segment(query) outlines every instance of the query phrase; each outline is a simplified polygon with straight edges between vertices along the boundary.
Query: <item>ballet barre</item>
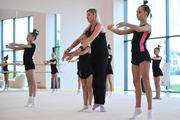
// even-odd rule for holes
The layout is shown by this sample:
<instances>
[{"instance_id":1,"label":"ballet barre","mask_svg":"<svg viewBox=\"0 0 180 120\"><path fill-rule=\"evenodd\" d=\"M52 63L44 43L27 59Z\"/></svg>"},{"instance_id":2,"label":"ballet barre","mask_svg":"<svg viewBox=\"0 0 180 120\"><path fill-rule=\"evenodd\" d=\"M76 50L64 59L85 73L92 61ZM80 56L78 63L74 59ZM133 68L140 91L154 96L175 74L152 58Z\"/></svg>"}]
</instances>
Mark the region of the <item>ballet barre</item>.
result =
<instances>
[{"instance_id":1,"label":"ballet barre","mask_svg":"<svg viewBox=\"0 0 180 120\"><path fill-rule=\"evenodd\" d=\"M25 64L19 63L0 63L0 66L11 65L17 65L21 66ZM35 63L35 66L42 66L51 65L49 64L45 64ZM58 64L55 66L62 66L62 64Z\"/></svg>"},{"instance_id":2,"label":"ballet barre","mask_svg":"<svg viewBox=\"0 0 180 120\"><path fill-rule=\"evenodd\" d=\"M0 66L11 65L22 65L24 64L18 63L0 63Z\"/></svg>"},{"instance_id":3,"label":"ballet barre","mask_svg":"<svg viewBox=\"0 0 180 120\"><path fill-rule=\"evenodd\" d=\"M5 71L0 71L0 73L25 73L25 71L7 71L9 72ZM35 71L35 73L52 73L49 71L44 71L46 72L39 71ZM61 73L65 73L62 71L58 72Z\"/></svg>"},{"instance_id":4,"label":"ballet barre","mask_svg":"<svg viewBox=\"0 0 180 120\"><path fill-rule=\"evenodd\" d=\"M35 63L36 66L42 66L51 65L49 64L43 64ZM62 64L58 64L55 66L62 66Z\"/></svg>"}]
</instances>

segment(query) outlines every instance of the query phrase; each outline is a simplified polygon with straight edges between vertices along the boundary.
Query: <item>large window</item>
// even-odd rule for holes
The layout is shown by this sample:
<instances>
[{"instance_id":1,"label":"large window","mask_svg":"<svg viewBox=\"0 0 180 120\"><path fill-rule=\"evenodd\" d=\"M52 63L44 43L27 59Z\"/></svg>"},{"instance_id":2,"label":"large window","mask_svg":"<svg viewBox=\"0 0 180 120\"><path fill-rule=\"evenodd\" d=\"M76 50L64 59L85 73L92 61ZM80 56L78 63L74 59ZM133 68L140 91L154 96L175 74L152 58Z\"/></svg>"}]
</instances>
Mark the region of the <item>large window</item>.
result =
<instances>
[{"instance_id":1,"label":"large window","mask_svg":"<svg viewBox=\"0 0 180 120\"><path fill-rule=\"evenodd\" d=\"M3 43L3 48L1 49L6 50L6 47L4 47L8 44L13 42L13 38L14 36L13 32L14 26L13 27L14 23L13 25L13 19L7 19L9 20L4 20L3 23L3 41L2 39Z\"/></svg>"},{"instance_id":2,"label":"large window","mask_svg":"<svg viewBox=\"0 0 180 120\"><path fill-rule=\"evenodd\" d=\"M6 45L13 42L17 43L26 44L27 44L26 38L29 31L30 29L32 32L33 28L33 17L25 17L23 18L17 18L12 19L2 20L2 34L3 32L1 39L2 37L2 42L1 40L2 46L3 46L1 52L2 50L2 57L3 57L8 54L9 56L8 63L17 63L21 62L22 64L23 58L23 50L16 51L9 49L8 49L4 46ZM9 65L8 68L10 72L13 71L24 71L24 66L17 66ZM16 76L16 73L11 73L9 76L9 78L12 78Z\"/></svg>"},{"instance_id":3,"label":"large window","mask_svg":"<svg viewBox=\"0 0 180 120\"><path fill-rule=\"evenodd\" d=\"M170 30L169 31L169 35L179 35L180 33L180 13L179 15L180 9L180 0L173 0L169 1L169 26Z\"/></svg>"},{"instance_id":4,"label":"large window","mask_svg":"<svg viewBox=\"0 0 180 120\"><path fill-rule=\"evenodd\" d=\"M4 54L4 56L8 55L9 58L8 58L7 62L9 63L13 63L13 51L5 51ZM12 65L8 65L8 70L10 71L9 77L10 79L14 77L15 74L10 72L12 71L14 71L14 66Z\"/></svg>"},{"instance_id":5,"label":"large window","mask_svg":"<svg viewBox=\"0 0 180 120\"><path fill-rule=\"evenodd\" d=\"M29 21L28 21L30 26L29 27L30 31L28 32L32 32L34 28L33 25L33 17L31 17L33 16L29 17Z\"/></svg>"},{"instance_id":6,"label":"large window","mask_svg":"<svg viewBox=\"0 0 180 120\"><path fill-rule=\"evenodd\" d=\"M162 69L164 63L168 62L169 64L170 62L170 81L169 88L173 90L180 91L180 49L178 48L180 43L180 14L176 14L180 12L180 1L178 0L169 1L167 0L163 0L159 1L155 0L151 0L148 4L150 6L152 13L152 19L148 18L148 23L150 23L152 27L152 33L149 40L147 42L147 49L148 49L151 56L154 56L153 50L157 45L161 45L162 47L161 52L160 50L160 55L163 58L161 62L160 67ZM139 25L139 22L136 17L136 11L139 6L143 4L143 0L135 0L137 1L131 0L127 0L127 16L125 13L125 17L127 17L128 22L134 24ZM125 44L127 44L127 56L128 64L127 66L128 70L124 72L127 72L128 84L126 89L130 90L134 90L132 75L131 70L131 45L132 35L127 35L128 40L125 40ZM151 65L150 74L150 82L154 91L154 86L154 82L152 72L152 67Z\"/></svg>"},{"instance_id":7,"label":"large window","mask_svg":"<svg viewBox=\"0 0 180 120\"><path fill-rule=\"evenodd\" d=\"M160 50L160 53L159 54L162 58L160 65L161 71L163 68L163 64L166 63L166 39L164 38L162 39L152 39L147 41L147 48L149 51L151 57L155 56L154 53L154 48L158 46L158 45L162 46ZM151 63L150 70L150 83L152 86L152 90L155 90L154 81L152 68L152 64ZM163 85L162 87L161 85L163 91L164 88Z\"/></svg>"},{"instance_id":8,"label":"large window","mask_svg":"<svg viewBox=\"0 0 180 120\"><path fill-rule=\"evenodd\" d=\"M28 31L28 17L24 17L26 18L20 18L16 19L16 37L15 41L16 43L27 44L27 40L26 39ZM16 50L15 56L16 54L15 59L16 61L14 62L18 63L23 61L23 50L18 50L17 52ZM16 70L19 71L24 71L24 66L16 66Z\"/></svg>"},{"instance_id":9,"label":"large window","mask_svg":"<svg viewBox=\"0 0 180 120\"><path fill-rule=\"evenodd\" d=\"M59 65L61 60L59 59L61 59L59 55L60 55L60 14L55 14L55 49L57 62Z\"/></svg>"},{"instance_id":10,"label":"large window","mask_svg":"<svg viewBox=\"0 0 180 120\"><path fill-rule=\"evenodd\" d=\"M16 19L16 24L17 22L16 27L16 42L18 43L27 44L26 37L27 37L28 29L28 18L27 17L25 18L20 18Z\"/></svg>"},{"instance_id":11,"label":"large window","mask_svg":"<svg viewBox=\"0 0 180 120\"><path fill-rule=\"evenodd\" d=\"M2 34L3 32L2 36L3 40L2 41L3 44L2 49L3 49L2 56L3 57L7 55L9 56L9 58L7 62L9 63L13 63L13 50L10 50L5 47L7 44L14 42L14 32L13 34L14 30L13 32L14 28L14 20L12 19L7 19L9 20L4 20L3 23L3 30ZM14 66L13 65L9 65L8 68L9 71L13 71L14 70ZM14 76L14 74L12 73L10 73L9 78L13 78Z\"/></svg>"},{"instance_id":12,"label":"large window","mask_svg":"<svg viewBox=\"0 0 180 120\"><path fill-rule=\"evenodd\" d=\"M148 6L149 6L151 10L152 18L148 17L147 22L151 24L152 28L152 32L151 37L167 36L166 35L166 12L165 14L166 9L165 0L151 0L148 2ZM128 0L127 3L128 12L127 16L128 18L128 22L136 25L138 25L141 23L137 20L136 13L136 12L139 6L143 4L143 0ZM128 40L131 40L132 38L132 34L130 35L128 35Z\"/></svg>"},{"instance_id":13,"label":"large window","mask_svg":"<svg viewBox=\"0 0 180 120\"><path fill-rule=\"evenodd\" d=\"M149 51L151 57L155 56L154 55L154 51L153 53L155 47L157 47L159 45L163 46L162 47L160 51L160 55L162 58L160 65L161 70L163 67L163 65L166 61L166 43L165 38L161 39L152 39L147 41L147 48ZM130 53L131 49L130 51L131 47L131 42L128 42L128 88L129 90L133 90L135 89L133 83L133 81L131 69L132 66L131 61L131 51ZM150 69L150 82L152 86L152 89L155 90L153 77L152 66L151 64Z\"/></svg>"},{"instance_id":14,"label":"large window","mask_svg":"<svg viewBox=\"0 0 180 120\"><path fill-rule=\"evenodd\" d=\"M180 51L179 47L180 41L180 37L173 37L175 38L171 38L169 39L170 43L170 89L175 90L176 90L180 91Z\"/></svg>"},{"instance_id":15,"label":"large window","mask_svg":"<svg viewBox=\"0 0 180 120\"><path fill-rule=\"evenodd\" d=\"M169 38L170 48L170 75L171 73L170 80L170 89L176 90L180 91L180 51L179 47L180 41L180 36L178 37L173 37ZM178 0L172 0L174 1L169 1L169 35L172 36L180 35L180 14L177 13L180 13L180 1Z\"/></svg>"}]
</instances>

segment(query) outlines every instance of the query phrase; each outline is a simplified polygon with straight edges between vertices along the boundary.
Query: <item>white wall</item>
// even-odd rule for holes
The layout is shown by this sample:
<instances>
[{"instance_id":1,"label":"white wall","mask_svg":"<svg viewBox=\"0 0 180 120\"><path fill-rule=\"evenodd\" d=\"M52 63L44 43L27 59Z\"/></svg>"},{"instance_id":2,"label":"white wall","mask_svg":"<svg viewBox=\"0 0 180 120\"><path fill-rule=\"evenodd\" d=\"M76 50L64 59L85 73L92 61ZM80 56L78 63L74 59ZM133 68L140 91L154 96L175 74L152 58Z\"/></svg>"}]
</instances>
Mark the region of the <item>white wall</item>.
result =
<instances>
[{"instance_id":1,"label":"white wall","mask_svg":"<svg viewBox=\"0 0 180 120\"><path fill-rule=\"evenodd\" d=\"M34 27L35 28L38 30L39 30L39 35L36 41L35 42L37 48L36 49L34 56L34 61L36 64L42 64L44 60L49 60L51 59L52 47L54 47L55 43L54 42L55 29L54 28L54 14L38 13L33 13L33 17ZM40 82L39 87L45 88L43 87L49 88L51 84L51 74L49 73L43 74L45 73L36 73L36 81L39 82ZM39 72L43 72L50 71L50 66L38 66L38 65L36 67L36 71Z\"/></svg>"},{"instance_id":2,"label":"white wall","mask_svg":"<svg viewBox=\"0 0 180 120\"><path fill-rule=\"evenodd\" d=\"M38 62L38 64L42 64L45 59L46 55L46 46L47 48L46 42L47 38L46 40L46 14L44 13L34 13L33 18L34 18L33 21L34 28L36 28L40 32L38 37L35 41L36 46L36 50L34 54L34 61L37 65ZM47 78L46 78L46 74L42 73L38 73L38 75L36 72L36 81L41 83L38 85L41 87L42 87L46 85L46 79L49 79ZM36 69L34 69L38 72L44 72L46 71L46 67L44 66L36 66Z\"/></svg>"},{"instance_id":3,"label":"white wall","mask_svg":"<svg viewBox=\"0 0 180 120\"><path fill-rule=\"evenodd\" d=\"M8 19L15 18L19 18L33 15L33 12L22 11L16 10L4 9L0 9L0 14L1 12L0 16L0 20Z\"/></svg>"},{"instance_id":4,"label":"white wall","mask_svg":"<svg viewBox=\"0 0 180 120\"><path fill-rule=\"evenodd\" d=\"M84 29L88 24L86 18L86 10L90 8L95 8L99 11L100 17L102 22L105 27L109 24L113 23L117 24L116 23L121 21L123 16L122 5L122 1L124 0L75 0L52 0L54 1L34 0L29 1L27 0L9 0L3 1L5 0L0 0L0 9L5 9L23 11L28 11L27 15L34 15L33 11L34 12L50 13L56 13L61 14L61 57L62 55L64 50L82 33ZM114 86L119 89L123 88L124 74L123 62L124 58L123 59L124 54L123 41L121 37L112 34L111 32L107 31L107 39L108 43L110 43L112 47L112 53L114 54L113 58L114 76ZM71 63L63 62L64 66L61 66L61 70L65 72L60 74L61 78L61 88L66 89L72 89L77 88L77 77L76 73L77 71L76 67L76 63ZM48 33L44 31L48 29L47 28L42 26L40 22L41 20L46 27L46 23L47 24L45 20L42 19L46 19L48 18L35 16L35 19L39 18L39 22L35 22L34 25L35 27L39 26L40 33L46 34ZM16 14L12 13L5 14L7 13L3 14L2 15L1 19L6 18L10 16L14 16ZM40 42L39 37L35 44L41 45L42 48L43 49L42 45L44 45L46 49L47 45L44 44L38 43ZM50 56L49 53L45 52L42 54L46 54L46 56ZM49 39L47 39L43 34L43 39L49 41ZM36 80L42 79L39 75ZM23 12L21 16L25 15ZM43 59L48 57L43 56L45 57ZM46 42L46 44L50 43ZM19 14L20 16L20 11Z\"/></svg>"},{"instance_id":5,"label":"white wall","mask_svg":"<svg viewBox=\"0 0 180 120\"><path fill-rule=\"evenodd\" d=\"M52 47L54 47L55 43L55 35L54 37L55 33L55 29L54 27L55 25L54 20L55 22L55 18L54 14L46 14L46 35L45 33L46 38L46 42L44 43L46 43L45 54L46 52L45 56L45 60L50 60L51 58L52 51ZM46 82L45 86L48 87L46 86L50 87L51 85L51 77L49 72L47 75L46 73ZM50 71L50 66L47 66L46 69L46 71Z\"/></svg>"},{"instance_id":6,"label":"white wall","mask_svg":"<svg viewBox=\"0 0 180 120\"><path fill-rule=\"evenodd\" d=\"M114 34L113 35L112 40L113 38L114 52L114 88L119 89L124 89L124 40L123 35L121 36ZM120 22L123 21L124 21L123 15L124 11L123 5L123 1L118 0L114 0L113 15L113 22L115 25Z\"/></svg>"}]
</instances>

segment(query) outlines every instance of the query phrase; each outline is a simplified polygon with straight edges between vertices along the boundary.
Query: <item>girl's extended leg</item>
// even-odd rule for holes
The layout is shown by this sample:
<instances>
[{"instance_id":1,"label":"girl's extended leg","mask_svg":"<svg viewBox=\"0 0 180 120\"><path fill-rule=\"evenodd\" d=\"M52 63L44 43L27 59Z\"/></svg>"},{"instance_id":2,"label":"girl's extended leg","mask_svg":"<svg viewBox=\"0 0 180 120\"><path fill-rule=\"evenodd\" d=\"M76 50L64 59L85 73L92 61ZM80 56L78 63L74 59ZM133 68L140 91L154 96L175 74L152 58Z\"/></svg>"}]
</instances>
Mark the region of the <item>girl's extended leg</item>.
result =
<instances>
[{"instance_id":1,"label":"girl's extended leg","mask_svg":"<svg viewBox=\"0 0 180 120\"><path fill-rule=\"evenodd\" d=\"M58 90L59 87L58 84L58 80L57 76L58 74L56 72L55 76L56 88L56 93L60 92Z\"/></svg>"},{"instance_id":2,"label":"girl's extended leg","mask_svg":"<svg viewBox=\"0 0 180 120\"><path fill-rule=\"evenodd\" d=\"M161 92L160 87L160 76L156 77L154 77L154 81L156 92L156 96L152 99L161 99L160 94L160 90Z\"/></svg>"},{"instance_id":3,"label":"girl's extended leg","mask_svg":"<svg viewBox=\"0 0 180 120\"><path fill-rule=\"evenodd\" d=\"M81 78L80 80L79 76L77 76L78 78L78 87L77 96L80 92L81 84Z\"/></svg>"},{"instance_id":4,"label":"girl's extended leg","mask_svg":"<svg viewBox=\"0 0 180 120\"><path fill-rule=\"evenodd\" d=\"M55 79L55 74L52 74L52 86L53 88L52 93L55 92L55 81L56 77Z\"/></svg>"},{"instance_id":5,"label":"girl's extended leg","mask_svg":"<svg viewBox=\"0 0 180 120\"><path fill-rule=\"evenodd\" d=\"M29 98L26 106L24 107L28 107L32 102L32 88L31 84L28 70L25 71L25 72L27 79L29 91Z\"/></svg>"},{"instance_id":6,"label":"girl's extended leg","mask_svg":"<svg viewBox=\"0 0 180 120\"><path fill-rule=\"evenodd\" d=\"M146 94L148 105L148 110L151 110L152 108L152 92L149 80L149 76L150 62L146 61L144 61L140 63L140 69L142 76L143 84L145 88Z\"/></svg>"},{"instance_id":7,"label":"girl's extended leg","mask_svg":"<svg viewBox=\"0 0 180 120\"><path fill-rule=\"evenodd\" d=\"M135 65L132 65L132 69L133 79L133 83L135 88L136 98L136 106L134 107L139 108L141 107L141 97L142 91L141 93L142 89L141 91L140 78L140 71L139 66Z\"/></svg>"},{"instance_id":8,"label":"girl's extended leg","mask_svg":"<svg viewBox=\"0 0 180 120\"><path fill-rule=\"evenodd\" d=\"M93 94L92 87L92 83L93 75L92 74L87 78L86 79L86 84L87 90L87 94L88 98L87 96L88 102L88 110L91 111L92 111L92 98Z\"/></svg>"},{"instance_id":9,"label":"girl's extended leg","mask_svg":"<svg viewBox=\"0 0 180 120\"><path fill-rule=\"evenodd\" d=\"M110 74L108 75L109 79L110 90L111 92L109 97L111 97L113 91L112 82L112 74Z\"/></svg>"},{"instance_id":10,"label":"girl's extended leg","mask_svg":"<svg viewBox=\"0 0 180 120\"><path fill-rule=\"evenodd\" d=\"M88 109L88 102L87 104L88 96L86 82L86 80L85 79L81 79L82 86L83 92L83 99L84 105L82 109L79 111L83 111L87 109Z\"/></svg>"},{"instance_id":11,"label":"girl's extended leg","mask_svg":"<svg viewBox=\"0 0 180 120\"><path fill-rule=\"evenodd\" d=\"M5 83L5 87L4 90L7 89L7 91L9 86L8 79L8 75L10 74L6 73L4 76Z\"/></svg>"},{"instance_id":12,"label":"girl's extended leg","mask_svg":"<svg viewBox=\"0 0 180 120\"><path fill-rule=\"evenodd\" d=\"M135 89L135 93L136 103L134 113L132 117L130 119L134 120L141 112L142 114L141 105L141 96L142 92L140 82L140 70L139 66L132 64L132 68L133 82Z\"/></svg>"},{"instance_id":13,"label":"girl's extended leg","mask_svg":"<svg viewBox=\"0 0 180 120\"><path fill-rule=\"evenodd\" d=\"M33 97L32 107L36 107L36 95L37 87L35 79L35 71L36 70L32 69L27 71L29 72L30 83L32 87L32 91Z\"/></svg>"},{"instance_id":14,"label":"girl's extended leg","mask_svg":"<svg viewBox=\"0 0 180 120\"><path fill-rule=\"evenodd\" d=\"M148 112L147 119L150 120L154 120L154 117L152 107L152 92L149 80L149 76L150 62L148 61L144 61L140 63L140 69L142 76L143 83L146 93L147 100L148 106Z\"/></svg>"}]
</instances>

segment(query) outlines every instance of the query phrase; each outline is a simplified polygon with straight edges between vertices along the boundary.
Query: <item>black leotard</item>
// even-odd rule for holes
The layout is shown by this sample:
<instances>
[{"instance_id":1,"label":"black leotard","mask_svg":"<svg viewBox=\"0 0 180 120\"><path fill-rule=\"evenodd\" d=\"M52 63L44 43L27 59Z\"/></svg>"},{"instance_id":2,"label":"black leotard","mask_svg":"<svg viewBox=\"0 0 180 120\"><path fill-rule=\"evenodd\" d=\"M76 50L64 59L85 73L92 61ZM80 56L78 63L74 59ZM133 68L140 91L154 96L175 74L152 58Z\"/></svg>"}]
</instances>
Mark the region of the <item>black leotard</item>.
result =
<instances>
[{"instance_id":1,"label":"black leotard","mask_svg":"<svg viewBox=\"0 0 180 120\"><path fill-rule=\"evenodd\" d=\"M58 71L56 65L56 63L54 64L50 64L51 68L51 74L56 74ZM48 61L53 62L55 62L56 61L57 63L56 59L52 59Z\"/></svg>"},{"instance_id":2,"label":"black leotard","mask_svg":"<svg viewBox=\"0 0 180 120\"><path fill-rule=\"evenodd\" d=\"M92 68L90 64L90 55L91 54L87 53L86 54L79 56L79 61L78 65L79 63L78 67L79 65L78 72L78 76L83 79L87 79L85 78L89 77L89 75L93 74L93 72Z\"/></svg>"},{"instance_id":3,"label":"black leotard","mask_svg":"<svg viewBox=\"0 0 180 120\"><path fill-rule=\"evenodd\" d=\"M152 60L152 65L153 75L154 77L163 76L163 74L159 66L159 64L160 64L162 58L160 56L157 57L158 59L160 57L161 59L159 60Z\"/></svg>"},{"instance_id":4,"label":"black leotard","mask_svg":"<svg viewBox=\"0 0 180 120\"><path fill-rule=\"evenodd\" d=\"M151 59L148 51L146 47L146 42L150 35L150 33L146 32L140 32L134 31L134 34L132 40L132 51L131 49L132 55L132 59L131 63L135 65L138 65L145 60L151 62ZM143 24L142 26L144 26Z\"/></svg>"},{"instance_id":5,"label":"black leotard","mask_svg":"<svg viewBox=\"0 0 180 120\"><path fill-rule=\"evenodd\" d=\"M34 54L36 47L37 46L33 43L29 44L33 47L29 48L24 48L23 61L24 66L25 64L25 70L35 69L35 66L32 58Z\"/></svg>"},{"instance_id":6,"label":"black leotard","mask_svg":"<svg viewBox=\"0 0 180 120\"><path fill-rule=\"evenodd\" d=\"M8 65L4 65L6 66L3 66L3 70L4 72L9 71L8 69ZM3 62L6 63L8 62ZM3 73L6 74L8 73Z\"/></svg>"}]
</instances>

